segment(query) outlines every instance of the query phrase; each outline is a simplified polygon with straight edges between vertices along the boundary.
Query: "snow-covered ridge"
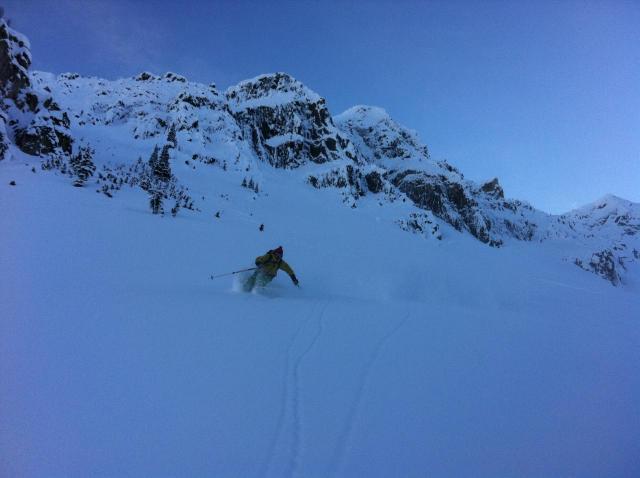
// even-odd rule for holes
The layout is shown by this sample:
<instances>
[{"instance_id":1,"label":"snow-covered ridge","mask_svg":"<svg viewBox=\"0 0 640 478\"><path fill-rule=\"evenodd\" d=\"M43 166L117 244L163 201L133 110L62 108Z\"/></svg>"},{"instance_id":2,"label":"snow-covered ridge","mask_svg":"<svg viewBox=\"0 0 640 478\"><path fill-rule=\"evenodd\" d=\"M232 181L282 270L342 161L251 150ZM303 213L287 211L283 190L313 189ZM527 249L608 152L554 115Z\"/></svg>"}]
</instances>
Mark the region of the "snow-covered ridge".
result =
<instances>
[{"instance_id":1,"label":"snow-covered ridge","mask_svg":"<svg viewBox=\"0 0 640 478\"><path fill-rule=\"evenodd\" d=\"M621 198L612 194L608 194L594 202L582 206L565 213L564 216L571 217L577 217L607 218L612 216L625 215L637 216L640 215L640 204Z\"/></svg>"},{"instance_id":2,"label":"snow-covered ridge","mask_svg":"<svg viewBox=\"0 0 640 478\"><path fill-rule=\"evenodd\" d=\"M332 118L320 96L285 74L263 75L230 88L223 96L212 86L190 82L172 73L161 75L142 73L136 77L111 81L72 74L53 75L35 71L30 75L35 89L52 92L69 116L77 136L87 137L99 152L111 150L105 158L124 157L125 151L139 150L135 157L145 156L153 145L162 141L170 125L177 126L181 154L186 158L205 157L219 164L226 163L237 171L255 169L255 164L265 162L278 168L292 168L307 164L324 164L329 167L308 174L313 187L335 187L354 206L369 196L385 203L394 203L405 196L412 206L397 222L406 229L446 240L448 228L469 233L488 245L501 246L512 240L540 241L562 238L585 241L591 245L567 259L616 283L623 282L624 269L634 255L619 257L616 251L621 250L618 228L594 231L594 226L605 211L638 217L636 209L604 208L602 202L560 217L550 216L520 201L506 199L497 178L482 184L466 180L461 172L448 163L433 160L415 132L398 124L381 108L360 105ZM596 265L604 251L611 251L614 273Z\"/></svg>"},{"instance_id":3,"label":"snow-covered ridge","mask_svg":"<svg viewBox=\"0 0 640 478\"><path fill-rule=\"evenodd\" d=\"M604 277L615 285L624 283L627 270L637 265L640 260L640 204L629 201L610 194L596 201L559 216L556 220L565 227L560 228L565 237L569 237L578 243L589 244L587 248L582 247L582 252L575 254L574 263L582 268L596 273ZM558 231L552 228L551 234L558 235Z\"/></svg>"},{"instance_id":4,"label":"snow-covered ridge","mask_svg":"<svg viewBox=\"0 0 640 478\"><path fill-rule=\"evenodd\" d=\"M316 103L324 100L319 95L291 76L285 73L277 73L260 75L252 79L245 80L234 86L228 88L225 94L232 111L237 112L250 108L256 108L262 106L272 108L294 102Z\"/></svg>"},{"instance_id":5,"label":"snow-covered ridge","mask_svg":"<svg viewBox=\"0 0 640 478\"><path fill-rule=\"evenodd\" d=\"M377 160L388 159L414 159L419 161L429 159L429 154L427 146L421 143L416 132L400 125L394 121L384 109L373 106L358 105L351 108L333 118L335 123L343 130L360 139L358 145L365 153L367 157L372 157Z\"/></svg>"},{"instance_id":6,"label":"snow-covered ridge","mask_svg":"<svg viewBox=\"0 0 640 478\"><path fill-rule=\"evenodd\" d=\"M462 177L457 170L444 162L430 161L428 149L419 139L417 133L402 126L395 122L384 109L372 106L357 105L334 117L335 123L342 132L353 144L356 152L355 156L368 164L368 189L373 192L378 192L385 188L378 184L387 183L387 191L397 187L389 177L390 172L397 172L406 171L408 176L421 173L456 181L462 181ZM375 186L372 190L370 186L372 181Z\"/></svg>"},{"instance_id":7,"label":"snow-covered ridge","mask_svg":"<svg viewBox=\"0 0 640 478\"><path fill-rule=\"evenodd\" d=\"M74 73L66 73L57 76L36 71L30 74L34 87L42 91L51 91L68 114L76 137L86 139L95 149L98 162L112 161L133 162L139 157L147 158L155 145L162 145L170 127L175 126L182 153L189 158L197 155L222 164L226 160L233 161L238 169L243 168L254 159L249 147L242 140L242 135L237 123L228 110L225 99L214 86L191 82L171 72L158 76L145 72L133 78L125 78L112 81L93 77L84 77Z\"/></svg>"},{"instance_id":8,"label":"snow-covered ridge","mask_svg":"<svg viewBox=\"0 0 640 478\"><path fill-rule=\"evenodd\" d=\"M506 198L497 177L480 185L465 178L461 171L445 161L434 160L416 132L395 122L382 107L357 105L336 116L332 116L323 97L286 73L263 74L230 87L222 95L212 83L206 86L169 71L161 76L145 71L132 78L108 80L71 73L58 75L42 72L29 72L12 102L5 102L0 115L0 136L6 156L14 146L31 155L64 157L70 155L73 143L92 147L97 165L130 164L147 159L156 145L162 147L172 127L176 132L178 146L172 152L176 176L198 174L198 162L219 167L240 184L255 184L250 190L268 192L269 187L277 187L277 175L268 174L272 183L265 182L265 165L277 169L300 169L300 175L312 188L332 188L343 202L353 208L371 203L393 208L396 222L401 228L446 241L457 232L468 233L487 245L499 247L514 241L540 242L550 240L572 241L581 246L563 258L616 284L623 283L627 270L640 257L637 231L640 215L637 205L612 196L561 216L550 216L521 201ZM25 70L13 56L0 71L13 71L16 78ZM20 55L30 60L27 41L19 40ZM7 39L19 39L18 34L6 34ZM16 84L9 76L3 84ZM13 45L7 51L19 51Z\"/></svg>"}]
</instances>

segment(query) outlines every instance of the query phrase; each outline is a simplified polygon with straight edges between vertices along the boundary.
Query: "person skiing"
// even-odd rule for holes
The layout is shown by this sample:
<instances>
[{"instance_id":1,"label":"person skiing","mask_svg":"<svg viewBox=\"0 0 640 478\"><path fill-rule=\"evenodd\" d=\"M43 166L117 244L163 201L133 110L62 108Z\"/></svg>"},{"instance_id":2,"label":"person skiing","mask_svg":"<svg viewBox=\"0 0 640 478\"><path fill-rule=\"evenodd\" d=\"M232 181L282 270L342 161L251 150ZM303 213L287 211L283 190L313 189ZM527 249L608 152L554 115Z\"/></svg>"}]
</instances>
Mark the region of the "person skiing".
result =
<instances>
[{"instance_id":1,"label":"person skiing","mask_svg":"<svg viewBox=\"0 0 640 478\"><path fill-rule=\"evenodd\" d=\"M257 257L255 261L257 268L251 276L247 280L244 285L245 291L251 291L255 286L264 287L274 279L279 269L281 269L289 275L293 283L297 286L299 282L293 270L283 259L283 249L280 245L278 248L269 251L264 255Z\"/></svg>"}]
</instances>

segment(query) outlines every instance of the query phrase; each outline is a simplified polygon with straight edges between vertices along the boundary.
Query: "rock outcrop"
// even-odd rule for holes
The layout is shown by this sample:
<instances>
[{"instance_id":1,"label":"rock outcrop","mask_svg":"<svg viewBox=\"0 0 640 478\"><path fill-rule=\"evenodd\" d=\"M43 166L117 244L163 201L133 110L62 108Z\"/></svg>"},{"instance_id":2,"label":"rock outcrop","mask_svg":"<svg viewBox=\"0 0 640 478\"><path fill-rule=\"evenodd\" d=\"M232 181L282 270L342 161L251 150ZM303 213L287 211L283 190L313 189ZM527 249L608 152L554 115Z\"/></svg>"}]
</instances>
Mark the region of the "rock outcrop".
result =
<instances>
[{"instance_id":1,"label":"rock outcrop","mask_svg":"<svg viewBox=\"0 0 640 478\"><path fill-rule=\"evenodd\" d=\"M361 105L350 109L335 118L336 125L353 141L359 157L363 159L364 166L357 166L363 170L367 190L375 194L385 190L391 192L391 197L395 197L398 191L420 209L431 212L435 217L459 231L467 231L479 240L492 246L501 246L509 237L521 240L532 240L536 233L536 225L522 216L528 216L532 209L523 203L504 200L504 193L497 178L482 185L466 180L458 170L446 162L431 160L427 147L421 143L416 133L398 124L383 109ZM368 171L375 164L376 170Z\"/></svg>"},{"instance_id":2,"label":"rock outcrop","mask_svg":"<svg viewBox=\"0 0 640 478\"><path fill-rule=\"evenodd\" d=\"M384 109L372 106L358 105L333 118L336 125L353 139L354 143L362 156L370 162L385 160L395 160L412 159L425 161L431 159L427 146L421 143L415 131L407 129L394 121Z\"/></svg>"},{"instance_id":3,"label":"rock outcrop","mask_svg":"<svg viewBox=\"0 0 640 478\"><path fill-rule=\"evenodd\" d=\"M2 96L2 115L0 122L0 160L7 155L11 141L24 152L31 155L44 156L54 154L66 156L71 155L73 140L69 129L70 123L68 115L62 111L49 93L45 91L40 92L33 90L28 70L31 63L30 45L26 38L9 27L4 19L0 19L0 92Z\"/></svg>"},{"instance_id":4,"label":"rock outcrop","mask_svg":"<svg viewBox=\"0 0 640 478\"><path fill-rule=\"evenodd\" d=\"M84 77L76 73L52 74L29 71L31 60L28 41L0 19L0 159L5 157L18 147L25 153L44 158L46 165L65 164L49 159L70 156L73 145L72 130L80 139L87 133L103 171L111 171L110 158L142 165L155 147L170 143L172 152L191 172L200 165L238 174L238 184L246 183L256 198L270 187L261 178L261 162L283 170L303 167L303 176L313 188L334 188L349 207L357 208L361 201L372 201L378 207L393 204L398 213L396 224L405 230L443 240L457 232L469 234L484 243L498 248L514 241L568 240L577 247L564 259L617 285L624 284L626 268L640 261L640 206L612 196L561 216L545 214L522 201L507 199L497 178L481 183L472 182L448 162L431 159L428 148L413 131L395 122L384 109L358 105L333 118L322 97L285 73L267 74L240 83L221 94L213 83L206 85L188 81L185 77L169 72L159 76L149 72L114 81Z\"/></svg>"},{"instance_id":5,"label":"rock outcrop","mask_svg":"<svg viewBox=\"0 0 640 478\"><path fill-rule=\"evenodd\" d=\"M261 76L242 82L238 85L228 89L226 93L229 108L242 130L245 140L250 143L258 158L277 168L296 168L308 162L320 164L344 158L355 159L355 154L349 140L339 133L325 104L325 100L298 81L283 72Z\"/></svg>"},{"instance_id":6,"label":"rock outcrop","mask_svg":"<svg viewBox=\"0 0 640 478\"><path fill-rule=\"evenodd\" d=\"M616 285L624 283L626 269L640 263L640 205L609 194L595 202L557 217L551 224L547 233L547 238L571 240L584 245L576 251L572 261L581 268L596 274Z\"/></svg>"}]
</instances>

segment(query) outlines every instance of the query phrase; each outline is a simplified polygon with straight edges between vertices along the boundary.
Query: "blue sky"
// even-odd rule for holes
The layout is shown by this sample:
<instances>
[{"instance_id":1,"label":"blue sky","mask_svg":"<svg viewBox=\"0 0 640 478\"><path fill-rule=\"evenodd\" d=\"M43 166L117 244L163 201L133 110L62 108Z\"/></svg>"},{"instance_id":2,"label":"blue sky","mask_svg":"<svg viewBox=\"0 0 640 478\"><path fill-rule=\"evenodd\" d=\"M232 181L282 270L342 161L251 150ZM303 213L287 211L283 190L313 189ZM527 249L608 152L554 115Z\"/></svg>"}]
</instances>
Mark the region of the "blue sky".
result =
<instances>
[{"instance_id":1,"label":"blue sky","mask_svg":"<svg viewBox=\"0 0 640 478\"><path fill-rule=\"evenodd\" d=\"M111 78L131 76L143 70L180 72L192 80L215 83L222 88L264 72L287 71L326 98L333 115L357 103L384 107L399 123L416 130L436 158L449 160L471 179L482 180L498 176L508 196L523 199L548 212L561 212L612 193L640 203L640 1L540 2L298 1L192 1L0 0L15 28L31 38L34 68L58 73L68 71Z\"/></svg>"}]
</instances>

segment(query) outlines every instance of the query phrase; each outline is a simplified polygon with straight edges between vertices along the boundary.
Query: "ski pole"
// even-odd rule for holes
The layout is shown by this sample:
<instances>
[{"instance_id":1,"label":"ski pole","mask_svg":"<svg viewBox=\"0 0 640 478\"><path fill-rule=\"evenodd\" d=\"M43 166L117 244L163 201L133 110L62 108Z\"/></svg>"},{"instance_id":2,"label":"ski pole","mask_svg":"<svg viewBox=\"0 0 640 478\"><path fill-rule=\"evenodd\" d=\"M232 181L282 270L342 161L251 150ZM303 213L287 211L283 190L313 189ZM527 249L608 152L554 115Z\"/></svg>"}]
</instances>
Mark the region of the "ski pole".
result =
<instances>
[{"instance_id":1,"label":"ski pole","mask_svg":"<svg viewBox=\"0 0 640 478\"><path fill-rule=\"evenodd\" d=\"M211 274L210 279L214 280L213 279L231 275L238 274L238 273L250 271L255 270L258 268L256 267L252 267L254 268L249 268L231 272L217 275L212 275Z\"/></svg>"}]
</instances>

